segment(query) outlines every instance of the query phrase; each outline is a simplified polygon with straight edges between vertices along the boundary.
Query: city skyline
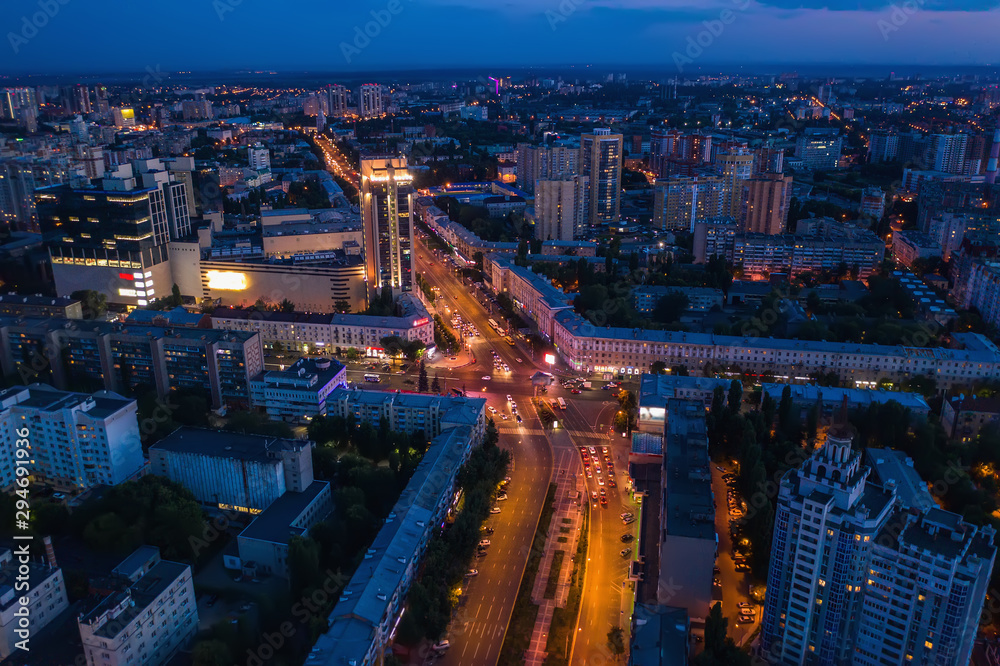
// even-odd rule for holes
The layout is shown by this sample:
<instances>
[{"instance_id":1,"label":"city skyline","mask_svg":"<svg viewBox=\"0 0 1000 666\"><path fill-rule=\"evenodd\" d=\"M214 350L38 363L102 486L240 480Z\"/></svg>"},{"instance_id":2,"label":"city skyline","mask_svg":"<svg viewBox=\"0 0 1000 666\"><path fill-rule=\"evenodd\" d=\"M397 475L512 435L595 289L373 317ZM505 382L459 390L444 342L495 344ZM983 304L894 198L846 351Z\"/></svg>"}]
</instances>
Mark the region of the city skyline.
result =
<instances>
[{"instance_id":1,"label":"city skyline","mask_svg":"<svg viewBox=\"0 0 1000 666\"><path fill-rule=\"evenodd\" d=\"M51 6L43 2L14 2L0 9L6 45L0 49L3 70L13 75L129 71L199 71L226 69L351 72L400 70L451 65L459 52L463 66L550 66L573 63L607 66L663 65L683 74L723 64L830 64L989 65L997 60L990 30L999 12L996 2L943 3L927 1L903 4L868 1L861 3L721 0L698 4L687 0L567 0L549 5L513 0L485 7L470 0L390 0L362 6L317 7L306 13L261 13L251 0L182 1L170 14L152 14L152 7L130 7L128 12L94 14L87 5L52 1ZM101 31L116 34L117 50L88 49L82 36ZM416 50L413 45L417 35L439 35L442 39L421 39ZM67 44L75 51L72 58L65 57ZM156 33L135 27L156 25ZM780 37L761 41L761 33Z\"/></svg>"}]
</instances>

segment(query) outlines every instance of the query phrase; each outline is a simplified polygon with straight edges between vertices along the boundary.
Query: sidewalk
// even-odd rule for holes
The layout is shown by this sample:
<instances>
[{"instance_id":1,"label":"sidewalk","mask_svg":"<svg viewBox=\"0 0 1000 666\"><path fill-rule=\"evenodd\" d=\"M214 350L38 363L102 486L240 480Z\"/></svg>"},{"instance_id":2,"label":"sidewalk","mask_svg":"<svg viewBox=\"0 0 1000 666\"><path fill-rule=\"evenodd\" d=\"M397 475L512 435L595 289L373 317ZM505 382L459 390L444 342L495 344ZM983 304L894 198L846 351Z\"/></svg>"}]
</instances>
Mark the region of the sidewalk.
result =
<instances>
[{"instance_id":1,"label":"sidewalk","mask_svg":"<svg viewBox=\"0 0 1000 666\"><path fill-rule=\"evenodd\" d=\"M588 501L581 462L575 448L560 446L555 479L557 485L553 516L545 542L545 548L532 591L532 602L538 605L539 609L525 663L529 666L541 666L546 658L546 645L554 609L566 607L573 568L583 521L583 507L581 503ZM553 598L547 599L545 595L552 570L555 553L559 551L563 553Z\"/></svg>"}]
</instances>

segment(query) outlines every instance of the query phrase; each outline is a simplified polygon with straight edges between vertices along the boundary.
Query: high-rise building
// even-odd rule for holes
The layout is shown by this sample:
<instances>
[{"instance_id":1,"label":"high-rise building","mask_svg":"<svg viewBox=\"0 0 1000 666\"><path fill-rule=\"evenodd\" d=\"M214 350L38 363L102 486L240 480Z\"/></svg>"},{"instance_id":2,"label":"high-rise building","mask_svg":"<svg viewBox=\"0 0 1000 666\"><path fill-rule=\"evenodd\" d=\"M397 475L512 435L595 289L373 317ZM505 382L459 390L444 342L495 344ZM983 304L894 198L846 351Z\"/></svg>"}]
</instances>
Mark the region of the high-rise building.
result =
<instances>
[{"instance_id":1,"label":"high-rise building","mask_svg":"<svg viewBox=\"0 0 1000 666\"><path fill-rule=\"evenodd\" d=\"M842 141L838 130L829 130L813 128L807 128L798 138L796 144L796 157L801 160L807 169L820 170L837 169L841 155Z\"/></svg>"},{"instance_id":2,"label":"high-rise building","mask_svg":"<svg viewBox=\"0 0 1000 666\"><path fill-rule=\"evenodd\" d=\"M0 119L7 120L19 120L19 110L26 108L37 109L37 99L35 89L24 87L19 87L15 88L6 88L0 91Z\"/></svg>"},{"instance_id":3,"label":"high-rise building","mask_svg":"<svg viewBox=\"0 0 1000 666\"><path fill-rule=\"evenodd\" d=\"M270 169L270 154L268 149L262 144L258 142L248 149L248 159L250 168L257 171Z\"/></svg>"},{"instance_id":4,"label":"high-rise building","mask_svg":"<svg viewBox=\"0 0 1000 666\"><path fill-rule=\"evenodd\" d=\"M5 661L23 651L17 644L25 645L25 632L33 638L70 606L62 570L56 566L54 555L44 563L32 560L25 563L20 555L16 561L10 548L0 548L0 580L4 581L0 595L0 660ZM15 590L17 579L28 582L28 589ZM50 546L46 537L46 549Z\"/></svg>"},{"instance_id":5,"label":"high-rise building","mask_svg":"<svg viewBox=\"0 0 1000 666\"><path fill-rule=\"evenodd\" d=\"M384 105L382 92L382 88L380 84L364 84L359 88L358 95L358 109L359 115L363 118L369 118L384 116Z\"/></svg>"},{"instance_id":6,"label":"high-rise building","mask_svg":"<svg viewBox=\"0 0 1000 666\"><path fill-rule=\"evenodd\" d=\"M65 392L40 383L27 386L16 386L0 392L0 487L11 487L15 481L18 429L30 423L32 457L28 469L35 479L65 489L82 490L101 485L116 485L132 478L141 471L144 463L135 401L110 392L100 391L92 395Z\"/></svg>"},{"instance_id":7,"label":"high-rise building","mask_svg":"<svg viewBox=\"0 0 1000 666\"><path fill-rule=\"evenodd\" d=\"M716 218L724 214L726 197L725 192L726 183L722 178L713 176L701 177L674 177L657 180L654 185L654 210L652 220L652 226L657 229L694 232L695 223L712 218Z\"/></svg>"},{"instance_id":8,"label":"high-rise building","mask_svg":"<svg viewBox=\"0 0 1000 666\"><path fill-rule=\"evenodd\" d=\"M754 155L747 149L740 147L734 147L729 152L718 154L716 160L716 167L721 174L724 184L724 214L739 219L743 205L743 184L752 177L754 166Z\"/></svg>"},{"instance_id":9,"label":"high-rise building","mask_svg":"<svg viewBox=\"0 0 1000 666\"><path fill-rule=\"evenodd\" d=\"M589 224L593 226L613 224L619 222L621 205L621 181L623 162L623 134L613 134L608 128L597 128L592 133L581 135L579 174L589 178L590 185Z\"/></svg>"},{"instance_id":10,"label":"high-rise building","mask_svg":"<svg viewBox=\"0 0 1000 666\"><path fill-rule=\"evenodd\" d=\"M40 160L32 158L16 158L0 161L0 220L18 230L38 232L38 223L35 204L35 191L40 188L68 182L70 174L66 163L53 160Z\"/></svg>"},{"instance_id":11,"label":"high-rise building","mask_svg":"<svg viewBox=\"0 0 1000 666\"><path fill-rule=\"evenodd\" d=\"M784 231L787 221L788 209L792 192L792 177L775 173L753 178L743 181L739 222L741 231L757 232L768 234L778 234Z\"/></svg>"},{"instance_id":12,"label":"high-rise building","mask_svg":"<svg viewBox=\"0 0 1000 666\"><path fill-rule=\"evenodd\" d=\"M185 183L178 181L159 159L135 161L131 164L121 165L92 188L78 188L62 185L39 189L35 196L40 228L49 250L57 293L66 296L84 286L105 294L110 302L143 307L155 298L169 293L173 281L169 264L168 241L188 236L191 231L188 195Z\"/></svg>"},{"instance_id":13,"label":"high-rise building","mask_svg":"<svg viewBox=\"0 0 1000 666\"><path fill-rule=\"evenodd\" d=\"M407 169L406 157L361 157L361 198L366 276L370 296L387 287L391 287L394 293L412 291L413 271L411 206L413 194L412 176Z\"/></svg>"},{"instance_id":14,"label":"high-rise building","mask_svg":"<svg viewBox=\"0 0 1000 666\"><path fill-rule=\"evenodd\" d=\"M347 115L349 104L349 97L348 90L342 85L333 84L326 87L326 91L328 99L328 115L335 117L342 117Z\"/></svg>"},{"instance_id":15,"label":"high-rise building","mask_svg":"<svg viewBox=\"0 0 1000 666\"><path fill-rule=\"evenodd\" d=\"M824 445L799 468L787 471L779 486L762 629L762 645L773 665L837 665L928 664L963 666L969 662L995 554L993 527L977 528L958 515L939 509L906 457L892 450L868 450L868 465L862 461L863 452L852 448L853 436L844 407L840 423L830 429Z\"/></svg>"},{"instance_id":16,"label":"high-rise building","mask_svg":"<svg viewBox=\"0 0 1000 666\"><path fill-rule=\"evenodd\" d=\"M768 174L779 174L783 173L784 161L784 149L768 146L764 146L753 150L754 158L753 176L762 176Z\"/></svg>"},{"instance_id":17,"label":"high-rise building","mask_svg":"<svg viewBox=\"0 0 1000 666\"><path fill-rule=\"evenodd\" d=\"M585 234L588 222L589 188L589 179L584 176L574 176L559 180L536 180L535 199L535 238L542 240L559 240L568 241Z\"/></svg>"},{"instance_id":18,"label":"high-rise building","mask_svg":"<svg viewBox=\"0 0 1000 666\"><path fill-rule=\"evenodd\" d=\"M862 215L877 220L881 220L885 211L885 192L877 187L873 187L864 189L859 209Z\"/></svg>"},{"instance_id":19,"label":"high-rise building","mask_svg":"<svg viewBox=\"0 0 1000 666\"><path fill-rule=\"evenodd\" d=\"M929 141L927 159L929 168L935 171L954 174L966 174L966 168L965 159L968 140L968 134L935 134L928 137Z\"/></svg>"},{"instance_id":20,"label":"high-rise building","mask_svg":"<svg viewBox=\"0 0 1000 666\"><path fill-rule=\"evenodd\" d=\"M869 134L868 147L868 163L874 163L889 162L897 159L899 152L899 137L894 131L886 130L874 130Z\"/></svg>"},{"instance_id":21,"label":"high-rise building","mask_svg":"<svg viewBox=\"0 0 1000 666\"><path fill-rule=\"evenodd\" d=\"M578 174L580 154L579 146L567 145L533 146L526 144L518 144L517 149L517 181L519 188L528 193L534 193L537 180L560 180Z\"/></svg>"}]
</instances>

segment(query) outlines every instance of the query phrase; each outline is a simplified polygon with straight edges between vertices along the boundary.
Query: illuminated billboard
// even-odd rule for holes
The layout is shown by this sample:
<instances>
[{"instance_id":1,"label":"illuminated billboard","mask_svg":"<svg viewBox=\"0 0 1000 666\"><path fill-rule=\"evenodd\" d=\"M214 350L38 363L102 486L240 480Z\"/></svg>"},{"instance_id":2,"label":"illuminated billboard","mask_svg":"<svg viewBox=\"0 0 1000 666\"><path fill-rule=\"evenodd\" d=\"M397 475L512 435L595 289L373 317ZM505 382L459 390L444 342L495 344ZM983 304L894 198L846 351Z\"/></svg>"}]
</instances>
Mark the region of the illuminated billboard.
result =
<instances>
[{"instance_id":1,"label":"illuminated billboard","mask_svg":"<svg viewBox=\"0 0 1000 666\"><path fill-rule=\"evenodd\" d=\"M228 291L245 291L248 287L248 281L247 276L243 273L228 271L219 271L211 270L206 273L209 288L212 289Z\"/></svg>"},{"instance_id":2,"label":"illuminated billboard","mask_svg":"<svg viewBox=\"0 0 1000 666\"><path fill-rule=\"evenodd\" d=\"M546 354L544 358L544 361L549 364L555 364L556 360L556 359L555 355L551 354Z\"/></svg>"}]
</instances>

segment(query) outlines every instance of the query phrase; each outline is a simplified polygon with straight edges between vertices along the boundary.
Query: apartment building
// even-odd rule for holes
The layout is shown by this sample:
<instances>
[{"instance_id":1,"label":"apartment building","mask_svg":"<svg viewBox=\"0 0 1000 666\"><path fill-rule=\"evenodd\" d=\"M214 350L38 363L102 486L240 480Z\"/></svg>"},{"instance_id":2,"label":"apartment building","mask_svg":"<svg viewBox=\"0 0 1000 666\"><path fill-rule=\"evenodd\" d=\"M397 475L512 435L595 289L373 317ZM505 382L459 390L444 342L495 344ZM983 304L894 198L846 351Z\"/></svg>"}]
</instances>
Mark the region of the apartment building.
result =
<instances>
[{"instance_id":1,"label":"apartment building","mask_svg":"<svg viewBox=\"0 0 1000 666\"><path fill-rule=\"evenodd\" d=\"M942 256L942 249L940 245L930 234L912 230L905 231L894 231L892 239L892 254L895 261L909 268L918 260L924 261Z\"/></svg>"},{"instance_id":2,"label":"apartment building","mask_svg":"<svg viewBox=\"0 0 1000 666\"><path fill-rule=\"evenodd\" d=\"M307 423L317 416L326 414L328 397L336 387L347 387L346 368L337 361L326 358L300 358L286 369L265 371L251 380L251 403L255 408L264 410L272 420L280 420L296 423Z\"/></svg>"},{"instance_id":3,"label":"apartment building","mask_svg":"<svg viewBox=\"0 0 1000 666\"><path fill-rule=\"evenodd\" d=\"M880 269L885 253L885 243L869 230L836 225L830 225L813 232L774 235L747 233L735 234L732 249L726 256L727 260L741 268L745 279L763 280L775 273L783 273L793 277L805 273L835 272L843 266L856 271L859 278L865 278Z\"/></svg>"},{"instance_id":4,"label":"apartment building","mask_svg":"<svg viewBox=\"0 0 1000 666\"><path fill-rule=\"evenodd\" d=\"M247 409L250 404L249 380L263 370L263 351L259 334L242 331L222 331L192 328L165 328L88 320L44 319L23 319L0 316L0 365L5 375L15 374L24 380L48 383L60 388L85 384L128 395L143 387L152 387L162 396L179 388L205 391L215 408L226 406Z\"/></svg>"},{"instance_id":5,"label":"apartment building","mask_svg":"<svg viewBox=\"0 0 1000 666\"><path fill-rule=\"evenodd\" d=\"M0 552L0 660L4 660L20 652L19 643L31 645L42 630L69 606L66 587L62 570L55 565L54 557L45 562L32 561L26 562L16 561L10 548L2 548ZM25 575L28 588L24 590L16 587L19 581L25 581ZM19 634L17 630L27 630L30 640L25 643L24 634Z\"/></svg>"},{"instance_id":6,"label":"apartment building","mask_svg":"<svg viewBox=\"0 0 1000 666\"><path fill-rule=\"evenodd\" d=\"M423 431L428 438L433 438L448 430L462 426L469 427L477 445L486 431L486 399L410 393L399 393L338 388L327 398L328 415L346 418L353 416L356 422L378 426L383 417L388 420L390 430L408 433Z\"/></svg>"},{"instance_id":7,"label":"apartment building","mask_svg":"<svg viewBox=\"0 0 1000 666\"><path fill-rule=\"evenodd\" d=\"M66 392L41 384L18 386L0 391L0 486L10 487L15 483L18 455L18 431L25 428L30 432L30 463L27 467L37 482L68 490L78 491L101 485L116 485L133 478L141 472L144 465L136 401L104 390L91 394Z\"/></svg>"},{"instance_id":8,"label":"apartment building","mask_svg":"<svg viewBox=\"0 0 1000 666\"><path fill-rule=\"evenodd\" d=\"M189 644L198 630L198 614L191 567L185 564L160 559L158 549L144 545L115 568L115 573L119 578L119 587L82 613L77 621L87 666L125 666L131 664L157 666L167 663Z\"/></svg>"},{"instance_id":9,"label":"apartment building","mask_svg":"<svg viewBox=\"0 0 1000 666\"><path fill-rule=\"evenodd\" d=\"M726 210L726 181L720 176L699 176L697 177L675 177L657 181L654 185L654 207L652 227L665 230L693 231L697 223L723 215Z\"/></svg>"},{"instance_id":10,"label":"apartment building","mask_svg":"<svg viewBox=\"0 0 1000 666\"><path fill-rule=\"evenodd\" d=\"M633 288L631 295L636 309L639 313L650 314L655 310L661 299L671 293L682 294L688 299L687 312L705 313L717 306L721 308L723 301L723 292L719 289L696 287L643 286Z\"/></svg>"},{"instance_id":11,"label":"apartment building","mask_svg":"<svg viewBox=\"0 0 1000 666\"><path fill-rule=\"evenodd\" d=\"M67 297L58 297L54 298L34 295L0 294L0 316L33 318L56 317L67 319L80 319L84 317L83 307L81 301Z\"/></svg>"},{"instance_id":12,"label":"apartment building","mask_svg":"<svg viewBox=\"0 0 1000 666\"><path fill-rule=\"evenodd\" d=\"M434 324L422 302L412 294L403 294L396 298L398 316L389 317L349 314L318 314L303 312L262 312L252 309L218 308L212 314L212 329L259 335L265 348L272 348L279 342L284 349L304 353L340 353L345 349L358 349L371 356L377 356L383 351L381 340L386 337L397 336L406 341L420 341L430 348L434 343Z\"/></svg>"},{"instance_id":13,"label":"apartment building","mask_svg":"<svg viewBox=\"0 0 1000 666\"><path fill-rule=\"evenodd\" d=\"M718 543L715 527L715 505L712 491L711 472L704 407L700 401L669 399L666 406L667 416L663 448L662 486L660 518L658 603L685 609L692 621L700 622L707 618L713 599L713 575Z\"/></svg>"},{"instance_id":14,"label":"apartment building","mask_svg":"<svg viewBox=\"0 0 1000 666\"><path fill-rule=\"evenodd\" d=\"M908 663L962 665L969 663L979 617L995 555L993 527L978 528L937 507L924 485L903 458L869 451L869 464L863 463L862 452L852 448L853 433L844 416L828 433L825 444L799 468L788 471L780 482L761 638L773 664L858 664L866 666Z\"/></svg>"},{"instance_id":15,"label":"apartment building","mask_svg":"<svg viewBox=\"0 0 1000 666\"><path fill-rule=\"evenodd\" d=\"M589 178L584 176L574 176L559 180L536 180L534 215L535 219L535 238L545 241L570 241L586 232L589 222Z\"/></svg>"},{"instance_id":16,"label":"apartment building","mask_svg":"<svg viewBox=\"0 0 1000 666\"><path fill-rule=\"evenodd\" d=\"M720 388L727 393L733 381L725 378L684 376L672 374L642 374L637 399L639 415L638 420L638 428L640 432L662 435L667 417L667 403L674 399L697 402L706 410L710 408L716 388Z\"/></svg>"},{"instance_id":17,"label":"apartment building","mask_svg":"<svg viewBox=\"0 0 1000 666\"><path fill-rule=\"evenodd\" d=\"M978 398L972 395L968 396L962 395L950 397L943 402L940 421L948 437L966 443L974 441L985 426L1000 424L1000 399L991 397Z\"/></svg>"}]
</instances>

